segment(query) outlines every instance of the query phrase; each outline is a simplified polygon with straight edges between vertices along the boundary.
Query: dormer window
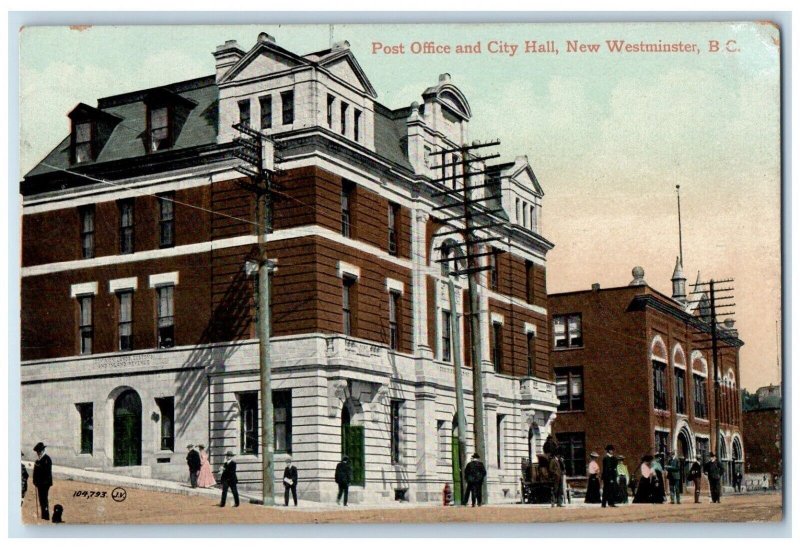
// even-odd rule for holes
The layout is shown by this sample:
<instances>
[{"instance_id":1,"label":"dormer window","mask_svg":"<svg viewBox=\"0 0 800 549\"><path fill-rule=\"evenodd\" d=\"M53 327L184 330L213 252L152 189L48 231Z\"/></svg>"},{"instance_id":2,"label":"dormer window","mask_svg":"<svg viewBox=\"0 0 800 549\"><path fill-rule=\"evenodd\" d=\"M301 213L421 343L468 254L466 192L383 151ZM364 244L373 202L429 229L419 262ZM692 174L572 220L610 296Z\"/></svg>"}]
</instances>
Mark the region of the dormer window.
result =
<instances>
[{"instance_id":1,"label":"dormer window","mask_svg":"<svg viewBox=\"0 0 800 549\"><path fill-rule=\"evenodd\" d=\"M169 148L171 145L169 121L169 108L165 106L149 109L148 119L149 133L149 148L150 152L160 151Z\"/></svg>"},{"instance_id":2,"label":"dormer window","mask_svg":"<svg viewBox=\"0 0 800 549\"><path fill-rule=\"evenodd\" d=\"M73 131L74 162L79 163L93 160L93 144L94 124L90 121L75 124Z\"/></svg>"}]
</instances>

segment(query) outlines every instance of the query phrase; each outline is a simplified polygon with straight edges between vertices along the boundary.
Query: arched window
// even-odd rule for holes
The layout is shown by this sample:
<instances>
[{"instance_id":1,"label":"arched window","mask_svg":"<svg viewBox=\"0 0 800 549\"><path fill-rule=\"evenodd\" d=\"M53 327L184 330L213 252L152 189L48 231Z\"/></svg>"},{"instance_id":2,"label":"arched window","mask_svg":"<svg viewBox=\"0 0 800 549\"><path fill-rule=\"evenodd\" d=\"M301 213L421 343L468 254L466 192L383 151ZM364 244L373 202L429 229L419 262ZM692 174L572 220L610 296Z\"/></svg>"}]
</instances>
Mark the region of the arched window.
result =
<instances>
[{"instance_id":1,"label":"arched window","mask_svg":"<svg viewBox=\"0 0 800 549\"><path fill-rule=\"evenodd\" d=\"M668 410L667 395L667 356L666 347L661 336L656 335L651 344L651 362L653 373L653 396L654 408L658 410Z\"/></svg>"}]
</instances>

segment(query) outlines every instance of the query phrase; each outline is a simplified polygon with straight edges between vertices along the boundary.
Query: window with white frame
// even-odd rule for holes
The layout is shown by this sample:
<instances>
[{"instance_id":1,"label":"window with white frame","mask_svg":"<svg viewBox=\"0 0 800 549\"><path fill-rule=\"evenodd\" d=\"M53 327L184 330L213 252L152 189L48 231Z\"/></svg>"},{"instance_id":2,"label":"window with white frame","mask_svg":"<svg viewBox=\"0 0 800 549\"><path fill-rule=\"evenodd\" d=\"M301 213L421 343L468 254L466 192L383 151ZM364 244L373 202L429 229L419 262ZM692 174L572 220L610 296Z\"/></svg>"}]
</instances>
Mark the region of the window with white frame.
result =
<instances>
[{"instance_id":1,"label":"window with white frame","mask_svg":"<svg viewBox=\"0 0 800 549\"><path fill-rule=\"evenodd\" d=\"M164 285L156 288L157 298L157 332L158 348L172 348L175 344L174 319L174 285Z\"/></svg>"},{"instance_id":2,"label":"window with white frame","mask_svg":"<svg viewBox=\"0 0 800 549\"><path fill-rule=\"evenodd\" d=\"M129 289L117 292L119 318L118 323L118 349L121 351L129 351L133 350L133 332L132 328L133 320L133 291Z\"/></svg>"},{"instance_id":3,"label":"window with white frame","mask_svg":"<svg viewBox=\"0 0 800 549\"><path fill-rule=\"evenodd\" d=\"M565 348L583 347L581 314L568 314L566 315L557 315L553 316L553 329L554 345L556 349Z\"/></svg>"},{"instance_id":4,"label":"window with white frame","mask_svg":"<svg viewBox=\"0 0 800 549\"><path fill-rule=\"evenodd\" d=\"M93 295L77 295L79 311L79 326L78 333L80 354L91 354L93 346Z\"/></svg>"}]
</instances>

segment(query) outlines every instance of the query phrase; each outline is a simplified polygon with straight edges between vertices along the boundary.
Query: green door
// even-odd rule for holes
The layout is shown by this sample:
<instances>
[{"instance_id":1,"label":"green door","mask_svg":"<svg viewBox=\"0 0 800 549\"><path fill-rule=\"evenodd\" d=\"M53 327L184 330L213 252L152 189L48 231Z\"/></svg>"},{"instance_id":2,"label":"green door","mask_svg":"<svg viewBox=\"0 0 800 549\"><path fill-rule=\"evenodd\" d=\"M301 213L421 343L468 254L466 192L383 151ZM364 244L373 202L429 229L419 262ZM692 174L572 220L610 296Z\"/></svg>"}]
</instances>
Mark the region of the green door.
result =
<instances>
[{"instance_id":1,"label":"green door","mask_svg":"<svg viewBox=\"0 0 800 549\"><path fill-rule=\"evenodd\" d=\"M122 393L115 402L114 409L114 466L136 466L141 465L141 401L137 393L131 389Z\"/></svg>"},{"instance_id":2,"label":"green door","mask_svg":"<svg viewBox=\"0 0 800 549\"><path fill-rule=\"evenodd\" d=\"M364 434L364 427L360 425L343 425L343 445L344 453L348 456L352 468L353 478L352 485L365 486Z\"/></svg>"},{"instance_id":3,"label":"green door","mask_svg":"<svg viewBox=\"0 0 800 549\"><path fill-rule=\"evenodd\" d=\"M462 497L462 487L461 468L458 436L454 433L451 438L452 473L453 479L453 487L452 491L453 499L455 505L460 505Z\"/></svg>"}]
</instances>

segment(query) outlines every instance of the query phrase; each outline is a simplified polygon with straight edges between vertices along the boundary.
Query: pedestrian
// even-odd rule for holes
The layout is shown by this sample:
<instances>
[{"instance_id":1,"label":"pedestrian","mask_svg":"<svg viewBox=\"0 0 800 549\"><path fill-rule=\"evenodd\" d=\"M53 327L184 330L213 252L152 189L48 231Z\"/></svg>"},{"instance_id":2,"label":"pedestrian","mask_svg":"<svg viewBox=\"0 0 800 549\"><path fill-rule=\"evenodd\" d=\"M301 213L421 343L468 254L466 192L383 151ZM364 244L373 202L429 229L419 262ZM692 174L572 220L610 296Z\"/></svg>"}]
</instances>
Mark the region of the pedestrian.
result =
<instances>
[{"instance_id":1,"label":"pedestrian","mask_svg":"<svg viewBox=\"0 0 800 549\"><path fill-rule=\"evenodd\" d=\"M558 444L551 433L546 438L543 447L543 451L545 455L554 455L554 456L558 454Z\"/></svg>"},{"instance_id":2,"label":"pedestrian","mask_svg":"<svg viewBox=\"0 0 800 549\"><path fill-rule=\"evenodd\" d=\"M670 504L679 504L681 503L680 499L682 490L683 489L681 476L682 472L682 467L680 461L675 455L674 451L669 451L669 458L666 465L667 476L669 481L670 499Z\"/></svg>"},{"instance_id":3,"label":"pedestrian","mask_svg":"<svg viewBox=\"0 0 800 549\"><path fill-rule=\"evenodd\" d=\"M234 503L233 507L239 507L238 479L236 471L237 465L233 459L234 453L231 451L227 451L225 461L221 467L220 472L220 479L222 486L222 491L221 500L219 506L224 508L226 504L227 494L229 488L234 498Z\"/></svg>"},{"instance_id":4,"label":"pedestrian","mask_svg":"<svg viewBox=\"0 0 800 549\"><path fill-rule=\"evenodd\" d=\"M347 507L348 503L349 486L352 481L352 468L349 462L349 458L345 455L337 465L335 472L335 481L338 487L337 500L337 505L340 504L340 500L343 500L343 505Z\"/></svg>"},{"instance_id":5,"label":"pedestrian","mask_svg":"<svg viewBox=\"0 0 800 549\"><path fill-rule=\"evenodd\" d=\"M618 481L618 495L615 503L628 503L628 490L629 478L630 478L628 469L625 463L625 456L619 454L616 472Z\"/></svg>"},{"instance_id":6,"label":"pedestrian","mask_svg":"<svg viewBox=\"0 0 800 549\"><path fill-rule=\"evenodd\" d=\"M741 471L737 469L734 475L734 485L735 491L741 493L742 491L742 483L743 475Z\"/></svg>"},{"instance_id":7,"label":"pedestrian","mask_svg":"<svg viewBox=\"0 0 800 549\"><path fill-rule=\"evenodd\" d=\"M478 506L482 506L482 488L484 480L486 476L486 470L484 464L481 462L479 454L474 453L470 461L465 468L465 478L467 485L467 490L462 501L466 504L471 494L471 504L474 508L477 500Z\"/></svg>"},{"instance_id":8,"label":"pedestrian","mask_svg":"<svg viewBox=\"0 0 800 549\"><path fill-rule=\"evenodd\" d=\"M201 460L200 455L197 450L195 450L193 444L187 444L187 451L186 461L188 466L190 484L192 488L196 488L199 472L201 468Z\"/></svg>"},{"instance_id":9,"label":"pedestrian","mask_svg":"<svg viewBox=\"0 0 800 549\"><path fill-rule=\"evenodd\" d=\"M24 462L21 465L21 505L24 504L24 500L27 492L29 475L26 468ZM21 456L24 457L24 453L21 453Z\"/></svg>"},{"instance_id":10,"label":"pedestrian","mask_svg":"<svg viewBox=\"0 0 800 549\"><path fill-rule=\"evenodd\" d=\"M549 461L548 468L549 478L552 484L551 487L551 507L557 506L562 508L564 497L564 487L563 483L564 479L564 471L561 463L556 456L552 454L548 454Z\"/></svg>"},{"instance_id":11,"label":"pedestrian","mask_svg":"<svg viewBox=\"0 0 800 549\"><path fill-rule=\"evenodd\" d=\"M610 444L605 447L606 453L602 462L603 466L602 473L602 478L603 486L601 507L605 508L607 506L612 507L616 507L615 500L618 496L617 473L617 469L618 461L615 455L615 447Z\"/></svg>"},{"instance_id":12,"label":"pedestrian","mask_svg":"<svg viewBox=\"0 0 800 549\"><path fill-rule=\"evenodd\" d=\"M633 503L651 503L652 499L651 493L654 474L651 467L653 458L651 455L646 455L641 458L639 471L640 477L638 481Z\"/></svg>"},{"instance_id":13,"label":"pedestrian","mask_svg":"<svg viewBox=\"0 0 800 549\"><path fill-rule=\"evenodd\" d=\"M285 461L286 465L283 475L284 495L285 506L289 506L289 499L290 491L295 505L297 507L297 487L298 475L297 468L292 463L291 457L287 457Z\"/></svg>"},{"instance_id":14,"label":"pedestrian","mask_svg":"<svg viewBox=\"0 0 800 549\"><path fill-rule=\"evenodd\" d=\"M208 488L214 486L216 483L211 467L208 454L205 450L205 446L201 444L198 445L200 461L201 463L197 479L197 486L204 488Z\"/></svg>"},{"instance_id":15,"label":"pedestrian","mask_svg":"<svg viewBox=\"0 0 800 549\"><path fill-rule=\"evenodd\" d=\"M600 456L595 452L591 452L590 457L590 461L587 467L587 488L585 498L585 503L595 504L597 503L601 503L600 482L600 468L596 460Z\"/></svg>"},{"instance_id":16,"label":"pedestrian","mask_svg":"<svg viewBox=\"0 0 800 549\"><path fill-rule=\"evenodd\" d=\"M694 461L689 465L687 474L686 476L687 480L692 482L694 486L694 504L700 503L700 498L702 478L702 468L698 457L696 457Z\"/></svg>"},{"instance_id":17,"label":"pedestrian","mask_svg":"<svg viewBox=\"0 0 800 549\"><path fill-rule=\"evenodd\" d=\"M665 502L666 494L664 483L664 466L663 461L664 455L662 452L658 452L652 462L651 467L654 475L651 481L651 503L662 504Z\"/></svg>"},{"instance_id":18,"label":"pedestrian","mask_svg":"<svg viewBox=\"0 0 800 549\"><path fill-rule=\"evenodd\" d=\"M41 513L40 518L49 521L50 519L48 495L49 490L53 483L52 478L52 462L50 458L46 453L46 447L42 442L38 442L33 449L37 455L37 459L35 462L33 472L33 483L37 491L39 505Z\"/></svg>"},{"instance_id":19,"label":"pedestrian","mask_svg":"<svg viewBox=\"0 0 800 549\"><path fill-rule=\"evenodd\" d=\"M724 471L724 470L721 464L717 459L715 453L711 452L709 455L709 460L704 466L704 471L708 477L712 503L721 503L721 483Z\"/></svg>"}]
</instances>

